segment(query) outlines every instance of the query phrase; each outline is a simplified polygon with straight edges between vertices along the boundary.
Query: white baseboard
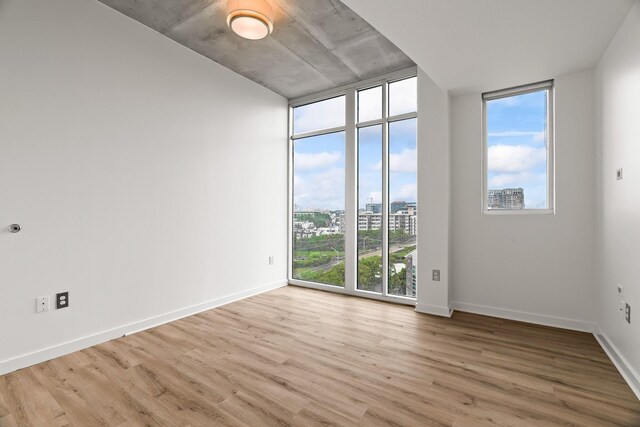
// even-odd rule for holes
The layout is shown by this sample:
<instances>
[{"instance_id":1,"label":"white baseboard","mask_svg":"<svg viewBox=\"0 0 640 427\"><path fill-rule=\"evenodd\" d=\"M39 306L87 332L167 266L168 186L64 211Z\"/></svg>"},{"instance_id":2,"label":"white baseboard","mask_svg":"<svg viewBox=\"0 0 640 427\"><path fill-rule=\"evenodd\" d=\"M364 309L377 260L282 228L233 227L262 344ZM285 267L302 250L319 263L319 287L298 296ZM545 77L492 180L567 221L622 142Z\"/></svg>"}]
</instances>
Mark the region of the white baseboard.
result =
<instances>
[{"instance_id":1,"label":"white baseboard","mask_svg":"<svg viewBox=\"0 0 640 427\"><path fill-rule=\"evenodd\" d=\"M595 328L595 324L591 322L571 319L513 310L481 305L459 302L453 302L453 308L454 310L513 320L542 325L584 332L594 332Z\"/></svg>"},{"instance_id":2,"label":"white baseboard","mask_svg":"<svg viewBox=\"0 0 640 427\"><path fill-rule=\"evenodd\" d=\"M636 396L640 401L640 376L618 349L602 330L597 326L594 335L596 339L609 357L620 373Z\"/></svg>"},{"instance_id":3,"label":"white baseboard","mask_svg":"<svg viewBox=\"0 0 640 427\"><path fill-rule=\"evenodd\" d=\"M80 338L9 359L0 362L0 375L2 375L58 357L118 338L173 321L233 302L262 293L282 287L287 285L287 281L284 280L264 285L213 300L135 322Z\"/></svg>"},{"instance_id":4,"label":"white baseboard","mask_svg":"<svg viewBox=\"0 0 640 427\"><path fill-rule=\"evenodd\" d=\"M438 306L427 304L423 304L417 303L415 310L420 313L428 314L433 315L444 317L451 317L452 311L451 307L442 306Z\"/></svg>"}]
</instances>

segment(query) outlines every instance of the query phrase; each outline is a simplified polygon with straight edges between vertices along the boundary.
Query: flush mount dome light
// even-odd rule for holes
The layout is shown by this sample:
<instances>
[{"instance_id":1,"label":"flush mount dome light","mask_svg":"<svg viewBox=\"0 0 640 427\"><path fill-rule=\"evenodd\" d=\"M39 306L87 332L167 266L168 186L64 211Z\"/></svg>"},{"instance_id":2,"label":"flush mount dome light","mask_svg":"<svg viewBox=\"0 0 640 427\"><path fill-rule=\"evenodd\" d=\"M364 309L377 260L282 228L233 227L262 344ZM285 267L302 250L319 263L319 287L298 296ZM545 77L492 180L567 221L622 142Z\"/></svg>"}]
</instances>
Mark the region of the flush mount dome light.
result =
<instances>
[{"instance_id":1,"label":"flush mount dome light","mask_svg":"<svg viewBox=\"0 0 640 427\"><path fill-rule=\"evenodd\" d=\"M252 40L258 40L266 37L273 31L273 11L270 5L264 0L229 0L227 4L227 24L235 33L244 38Z\"/></svg>"}]
</instances>

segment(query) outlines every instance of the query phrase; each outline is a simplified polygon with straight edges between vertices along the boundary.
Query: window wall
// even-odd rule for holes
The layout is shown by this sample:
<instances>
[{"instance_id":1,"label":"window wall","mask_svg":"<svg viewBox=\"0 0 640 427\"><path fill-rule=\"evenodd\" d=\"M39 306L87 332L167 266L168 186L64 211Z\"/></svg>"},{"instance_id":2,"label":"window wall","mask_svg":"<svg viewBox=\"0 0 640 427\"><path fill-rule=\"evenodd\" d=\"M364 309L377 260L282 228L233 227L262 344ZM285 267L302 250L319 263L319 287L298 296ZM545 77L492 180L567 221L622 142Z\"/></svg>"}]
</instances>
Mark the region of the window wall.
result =
<instances>
[{"instance_id":1,"label":"window wall","mask_svg":"<svg viewBox=\"0 0 640 427\"><path fill-rule=\"evenodd\" d=\"M418 274L416 238L417 234L417 79L413 70L345 88L336 92L292 102L291 117L291 181L292 186L291 265L290 283L316 287L370 297L409 303L415 299Z\"/></svg>"}]
</instances>

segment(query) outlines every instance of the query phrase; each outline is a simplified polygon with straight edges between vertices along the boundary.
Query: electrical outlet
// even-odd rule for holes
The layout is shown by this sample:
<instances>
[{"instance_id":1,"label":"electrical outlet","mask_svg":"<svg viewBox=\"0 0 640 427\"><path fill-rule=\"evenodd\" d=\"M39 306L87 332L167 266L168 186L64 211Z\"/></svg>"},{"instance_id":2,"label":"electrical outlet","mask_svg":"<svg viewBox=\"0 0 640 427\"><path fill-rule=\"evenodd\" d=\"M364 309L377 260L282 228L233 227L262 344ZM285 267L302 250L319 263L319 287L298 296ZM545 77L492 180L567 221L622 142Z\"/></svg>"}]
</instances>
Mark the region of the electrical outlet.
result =
<instances>
[{"instance_id":1,"label":"electrical outlet","mask_svg":"<svg viewBox=\"0 0 640 427\"><path fill-rule=\"evenodd\" d=\"M44 296L36 298L36 312L38 313L48 311L50 308L50 297L48 296Z\"/></svg>"},{"instance_id":2,"label":"electrical outlet","mask_svg":"<svg viewBox=\"0 0 640 427\"><path fill-rule=\"evenodd\" d=\"M274 263L274 258L273 256L269 256L268 260L269 264L269 265L273 265Z\"/></svg>"},{"instance_id":3,"label":"electrical outlet","mask_svg":"<svg viewBox=\"0 0 640 427\"><path fill-rule=\"evenodd\" d=\"M623 169L621 168L616 170L616 179L618 180L622 180L623 178Z\"/></svg>"},{"instance_id":4,"label":"electrical outlet","mask_svg":"<svg viewBox=\"0 0 640 427\"><path fill-rule=\"evenodd\" d=\"M627 303L626 302L625 309L625 320L630 324L631 309L629 304Z\"/></svg>"},{"instance_id":5,"label":"electrical outlet","mask_svg":"<svg viewBox=\"0 0 640 427\"><path fill-rule=\"evenodd\" d=\"M440 281L440 270L436 269L433 269L432 272L432 280L435 281Z\"/></svg>"},{"instance_id":6,"label":"electrical outlet","mask_svg":"<svg viewBox=\"0 0 640 427\"><path fill-rule=\"evenodd\" d=\"M65 292L61 293L57 293L56 296L56 309L60 309L65 308L69 306L69 292Z\"/></svg>"},{"instance_id":7,"label":"electrical outlet","mask_svg":"<svg viewBox=\"0 0 640 427\"><path fill-rule=\"evenodd\" d=\"M617 284L616 287L618 296L622 297L623 295L623 286L621 284Z\"/></svg>"}]
</instances>

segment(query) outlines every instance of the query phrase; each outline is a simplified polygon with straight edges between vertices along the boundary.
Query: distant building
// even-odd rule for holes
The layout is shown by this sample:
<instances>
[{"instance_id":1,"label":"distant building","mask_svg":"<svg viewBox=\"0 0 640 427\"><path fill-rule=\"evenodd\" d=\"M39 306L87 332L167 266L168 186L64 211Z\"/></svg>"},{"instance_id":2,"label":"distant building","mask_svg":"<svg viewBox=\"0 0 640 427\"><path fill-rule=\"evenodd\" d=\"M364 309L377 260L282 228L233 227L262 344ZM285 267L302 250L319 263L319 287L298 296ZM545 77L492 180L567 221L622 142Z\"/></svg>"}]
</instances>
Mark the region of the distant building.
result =
<instances>
[{"instance_id":1,"label":"distant building","mask_svg":"<svg viewBox=\"0 0 640 427\"><path fill-rule=\"evenodd\" d=\"M382 218L382 213L361 212L358 216L358 231L378 230L381 228Z\"/></svg>"},{"instance_id":2,"label":"distant building","mask_svg":"<svg viewBox=\"0 0 640 427\"><path fill-rule=\"evenodd\" d=\"M344 234L343 227L344 215L343 211L313 210L299 211L294 212L293 231L296 239L304 239L316 236L339 234ZM319 223L312 221L317 214L323 214L323 220ZM329 221L325 220L328 214Z\"/></svg>"},{"instance_id":3,"label":"distant building","mask_svg":"<svg viewBox=\"0 0 640 427\"><path fill-rule=\"evenodd\" d=\"M395 201L390 204L390 214L399 213L407 213L411 215L417 215L417 202Z\"/></svg>"},{"instance_id":4,"label":"distant building","mask_svg":"<svg viewBox=\"0 0 640 427\"><path fill-rule=\"evenodd\" d=\"M390 212L391 214L395 213L399 211L406 210L407 202L403 201L395 201L390 203Z\"/></svg>"},{"instance_id":5,"label":"distant building","mask_svg":"<svg viewBox=\"0 0 640 427\"><path fill-rule=\"evenodd\" d=\"M389 231L403 230L410 235L417 235L417 216L406 213L397 213L389 215ZM377 214L369 212L360 212L358 216L358 231L380 230L382 223L382 214Z\"/></svg>"},{"instance_id":6,"label":"distant building","mask_svg":"<svg viewBox=\"0 0 640 427\"><path fill-rule=\"evenodd\" d=\"M375 213L377 214L382 213L382 204L380 203L367 203L366 206L365 210L368 212Z\"/></svg>"},{"instance_id":7,"label":"distant building","mask_svg":"<svg viewBox=\"0 0 640 427\"><path fill-rule=\"evenodd\" d=\"M417 217L415 214L403 213L396 213L389 216L389 231L404 230L407 234L412 235L417 235Z\"/></svg>"},{"instance_id":8,"label":"distant building","mask_svg":"<svg viewBox=\"0 0 640 427\"><path fill-rule=\"evenodd\" d=\"M389 216L389 231L403 230L410 235L417 235L417 217L414 202L414 206L408 206L408 211L391 214ZM358 231L362 231L377 230L381 229L382 223L382 213L375 213L368 211L360 211L358 215ZM340 233L345 233L345 214L343 213L337 217L335 222Z\"/></svg>"},{"instance_id":9,"label":"distant building","mask_svg":"<svg viewBox=\"0 0 640 427\"><path fill-rule=\"evenodd\" d=\"M492 189L488 190L488 209L525 209L524 196L524 190L521 188L506 188L504 189Z\"/></svg>"},{"instance_id":10,"label":"distant building","mask_svg":"<svg viewBox=\"0 0 640 427\"><path fill-rule=\"evenodd\" d=\"M417 250L414 250L405 257L406 263L406 296L414 297L416 296L417 274Z\"/></svg>"}]
</instances>

